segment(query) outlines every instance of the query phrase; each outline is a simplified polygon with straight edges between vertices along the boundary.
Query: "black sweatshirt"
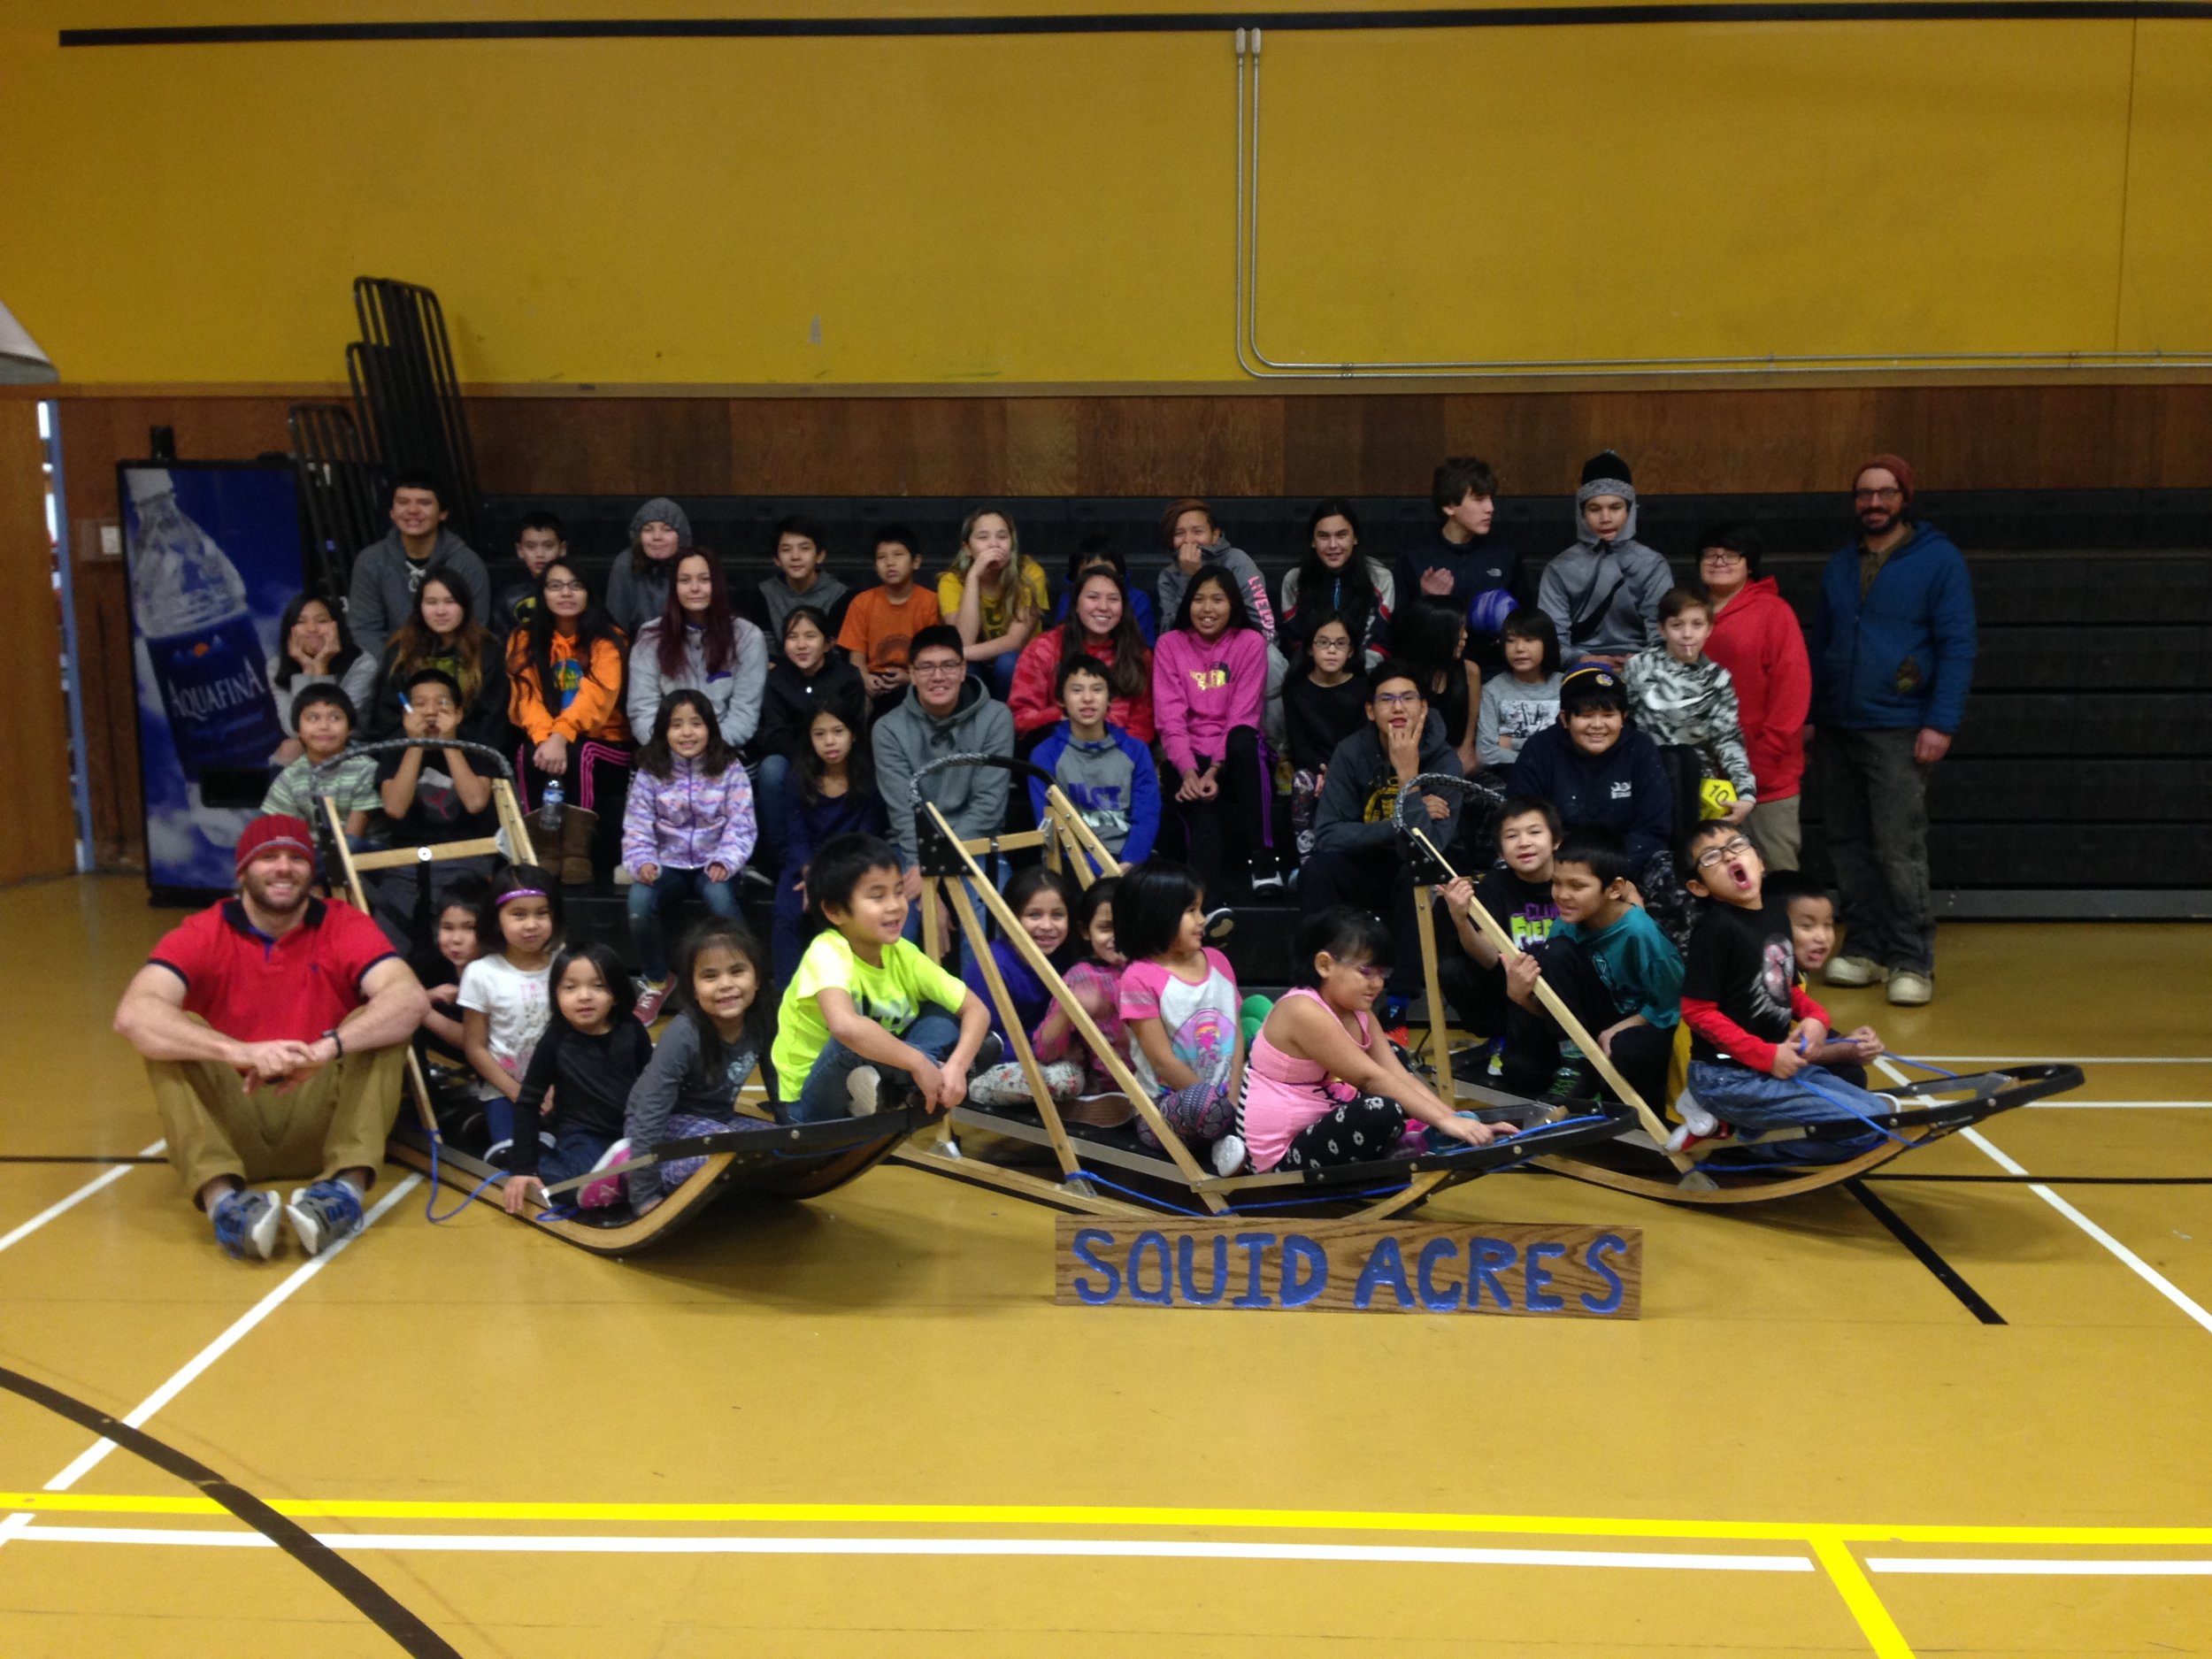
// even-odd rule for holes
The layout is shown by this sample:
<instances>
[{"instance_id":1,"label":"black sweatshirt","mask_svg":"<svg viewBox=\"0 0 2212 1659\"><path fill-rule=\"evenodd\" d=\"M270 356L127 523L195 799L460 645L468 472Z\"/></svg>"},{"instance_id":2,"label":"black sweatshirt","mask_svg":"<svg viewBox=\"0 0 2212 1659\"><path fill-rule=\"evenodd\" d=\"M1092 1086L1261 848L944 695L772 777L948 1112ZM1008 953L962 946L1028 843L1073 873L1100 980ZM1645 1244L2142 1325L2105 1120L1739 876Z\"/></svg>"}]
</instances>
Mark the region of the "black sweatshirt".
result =
<instances>
[{"instance_id":1,"label":"black sweatshirt","mask_svg":"<svg viewBox=\"0 0 2212 1659\"><path fill-rule=\"evenodd\" d=\"M607 1033L596 1036L580 1033L557 1016L549 1022L526 1071L515 1110L518 1126L534 1122L549 1087L555 1090L553 1116L546 1125L556 1133L572 1128L612 1141L621 1138L628 1094L652 1056L653 1043L644 1025L631 1017L618 1018ZM511 1155L511 1173L534 1174L541 1146L536 1135L517 1129Z\"/></svg>"}]
</instances>

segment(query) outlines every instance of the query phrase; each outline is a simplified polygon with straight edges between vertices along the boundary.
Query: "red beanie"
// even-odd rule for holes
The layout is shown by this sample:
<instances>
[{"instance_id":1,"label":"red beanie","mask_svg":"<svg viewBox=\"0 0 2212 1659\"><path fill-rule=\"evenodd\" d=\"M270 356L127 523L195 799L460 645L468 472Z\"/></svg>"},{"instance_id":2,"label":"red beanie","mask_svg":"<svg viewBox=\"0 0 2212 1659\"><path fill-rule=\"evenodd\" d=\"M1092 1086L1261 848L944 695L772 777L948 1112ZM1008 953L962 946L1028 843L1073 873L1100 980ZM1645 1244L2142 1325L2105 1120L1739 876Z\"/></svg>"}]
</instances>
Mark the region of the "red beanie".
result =
<instances>
[{"instance_id":1,"label":"red beanie","mask_svg":"<svg viewBox=\"0 0 2212 1659\"><path fill-rule=\"evenodd\" d=\"M311 860L314 855L311 827L303 819L289 815L274 814L259 816L252 820L239 839L235 851L234 870L240 874L261 854L276 849L290 850Z\"/></svg>"},{"instance_id":2,"label":"red beanie","mask_svg":"<svg viewBox=\"0 0 2212 1659\"><path fill-rule=\"evenodd\" d=\"M1879 468L1889 471L1895 477L1903 495L1902 506L1910 507L1916 492L1915 472L1910 464L1896 454L1878 453L1870 456L1863 461L1854 475L1855 480L1870 468Z\"/></svg>"}]
</instances>

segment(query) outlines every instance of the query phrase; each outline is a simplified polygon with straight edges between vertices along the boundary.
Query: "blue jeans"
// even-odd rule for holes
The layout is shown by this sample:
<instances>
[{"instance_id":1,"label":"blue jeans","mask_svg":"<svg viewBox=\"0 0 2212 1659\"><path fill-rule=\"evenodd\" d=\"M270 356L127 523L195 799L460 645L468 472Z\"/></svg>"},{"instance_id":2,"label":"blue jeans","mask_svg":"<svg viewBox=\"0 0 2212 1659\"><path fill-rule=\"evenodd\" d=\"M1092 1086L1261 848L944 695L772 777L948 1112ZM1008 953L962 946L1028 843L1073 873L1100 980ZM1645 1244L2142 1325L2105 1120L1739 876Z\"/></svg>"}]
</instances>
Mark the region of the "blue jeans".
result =
<instances>
[{"instance_id":1,"label":"blue jeans","mask_svg":"<svg viewBox=\"0 0 2212 1659\"><path fill-rule=\"evenodd\" d=\"M554 1148L541 1150L539 1179L549 1186L588 1173L613 1144L612 1139L575 1128L562 1128L556 1133ZM564 1195L562 1202L573 1202L573 1199Z\"/></svg>"},{"instance_id":2,"label":"blue jeans","mask_svg":"<svg viewBox=\"0 0 2212 1659\"><path fill-rule=\"evenodd\" d=\"M786 754L769 754L750 772L758 837L754 864L766 872L780 872L785 863L788 779L792 763Z\"/></svg>"},{"instance_id":3,"label":"blue jeans","mask_svg":"<svg viewBox=\"0 0 2212 1659\"><path fill-rule=\"evenodd\" d=\"M795 1123L827 1121L851 1116L847 1079L859 1066L875 1064L832 1038L820 1051L795 1103L786 1108L789 1121ZM957 1044L960 1030L958 1018L933 1005L927 1005L899 1039L934 1062L941 1062Z\"/></svg>"},{"instance_id":4,"label":"blue jeans","mask_svg":"<svg viewBox=\"0 0 2212 1659\"><path fill-rule=\"evenodd\" d=\"M643 973L657 983L668 978L670 968L663 915L686 897L698 896L715 918L736 919L740 910L732 881L710 881L703 870L662 866L657 879L649 885L639 880L628 889L627 911L632 939L639 953Z\"/></svg>"},{"instance_id":5,"label":"blue jeans","mask_svg":"<svg viewBox=\"0 0 2212 1659\"><path fill-rule=\"evenodd\" d=\"M1892 1103L1841 1079L1823 1066L1807 1066L1793 1079L1782 1079L1740 1064L1694 1061L1688 1066L1688 1089L1713 1113L1740 1131L1756 1133L1800 1126L1814 1132L1809 1139L1782 1142L1763 1152L1763 1162L1835 1163L1870 1150L1883 1139L1881 1132L1860 1122L1849 1108L1873 1117L1891 1112ZM1743 1156L1761 1156L1760 1148L1744 1148Z\"/></svg>"}]
</instances>

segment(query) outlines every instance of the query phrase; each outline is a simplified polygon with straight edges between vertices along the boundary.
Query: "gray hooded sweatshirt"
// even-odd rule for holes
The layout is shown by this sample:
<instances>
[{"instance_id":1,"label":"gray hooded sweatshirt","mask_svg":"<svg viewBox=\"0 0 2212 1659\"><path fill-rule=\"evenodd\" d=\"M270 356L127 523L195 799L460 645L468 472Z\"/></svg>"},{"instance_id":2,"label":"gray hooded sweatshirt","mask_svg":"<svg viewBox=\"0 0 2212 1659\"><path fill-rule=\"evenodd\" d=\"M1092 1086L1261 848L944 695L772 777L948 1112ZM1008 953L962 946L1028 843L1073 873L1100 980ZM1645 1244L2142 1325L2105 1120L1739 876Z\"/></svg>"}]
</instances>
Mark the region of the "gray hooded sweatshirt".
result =
<instances>
[{"instance_id":1,"label":"gray hooded sweatshirt","mask_svg":"<svg viewBox=\"0 0 2212 1659\"><path fill-rule=\"evenodd\" d=\"M649 621L639 633L629 654L626 686L626 709L634 736L642 744L654 733L661 702L669 692L686 687L701 690L712 706L722 737L735 749L749 743L759 725L769 656L761 630L749 619L733 618L734 645L728 672L710 677L705 660L703 629L687 628L683 671L672 677L663 676L659 660L663 620Z\"/></svg>"},{"instance_id":2,"label":"gray hooded sweatshirt","mask_svg":"<svg viewBox=\"0 0 2212 1659\"><path fill-rule=\"evenodd\" d=\"M1239 588L1251 626L1258 629L1271 645L1276 634L1276 618L1268 596L1265 580L1249 555L1231 544L1224 537L1202 549L1201 568L1220 568ZM1179 561L1171 556L1156 581L1157 627L1162 634L1173 627L1183 597L1194 576L1184 572Z\"/></svg>"},{"instance_id":3,"label":"gray hooded sweatshirt","mask_svg":"<svg viewBox=\"0 0 2212 1659\"><path fill-rule=\"evenodd\" d=\"M1637 495L1632 483L1595 479L1579 488L1575 507L1578 543L1555 557L1542 574L1538 602L1557 628L1563 669L1586 655L1627 656L1660 641L1657 607L1675 580L1664 556L1635 540L1638 519ZM1628 515L1619 537L1601 544L1582 516L1582 503L1599 495L1617 495L1628 502Z\"/></svg>"},{"instance_id":4,"label":"gray hooded sweatshirt","mask_svg":"<svg viewBox=\"0 0 2212 1659\"><path fill-rule=\"evenodd\" d=\"M664 522L678 533L680 550L693 544L693 529L687 513L669 497L654 497L641 504L632 516L630 545L614 560L603 601L606 613L634 641L646 624L663 615L678 554L663 560L647 560L639 549L638 536L646 524Z\"/></svg>"},{"instance_id":5,"label":"gray hooded sweatshirt","mask_svg":"<svg viewBox=\"0 0 2212 1659\"><path fill-rule=\"evenodd\" d=\"M871 732L879 787L885 802L894 840L910 859L917 856L916 813L910 794L913 776L926 764L953 754L1014 755L1015 729L1010 710L989 697L978 680L968 678L953 712L941 717L925 712L915 689L910 686L902 701L878 720ZM949 768L932 776L923 786L925 799L937 806L959 837L968 840L995 833L1003 825L1010 773L995 766Z\"/></svg>"},{"instance_id":6,"label":"gray hooded sweatshirt","mask_svg":"<svg viewBox=\"0 0 2212 1659\"><path fill-rule=\"evenodd\" d=\"M411 617L424 574L433 567L443 565L467 587L474 618L482 625L489 617L490 587L486 568L479 556L451 531L441 526L430 558L419 564L408 559L402 534L395 526L382 540L361 550L355 559L347 605L347 623L357 645L371 661L380 661L389 639Z\"/></svg>"}]
</instances>

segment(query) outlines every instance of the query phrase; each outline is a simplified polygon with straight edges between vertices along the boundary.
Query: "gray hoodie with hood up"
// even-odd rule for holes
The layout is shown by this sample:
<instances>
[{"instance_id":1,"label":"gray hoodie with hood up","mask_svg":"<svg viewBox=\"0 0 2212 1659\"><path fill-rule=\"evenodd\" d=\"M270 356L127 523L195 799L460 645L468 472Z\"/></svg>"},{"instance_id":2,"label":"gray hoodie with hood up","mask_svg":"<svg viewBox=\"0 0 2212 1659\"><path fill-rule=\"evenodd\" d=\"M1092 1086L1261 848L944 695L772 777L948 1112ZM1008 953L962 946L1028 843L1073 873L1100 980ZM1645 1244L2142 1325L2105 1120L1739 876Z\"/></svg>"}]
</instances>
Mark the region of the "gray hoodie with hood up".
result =
<instances>
[{"instance_id":1,"label":"gray hoodie with hood up","mask_svg":"<svg viewBox=\"0 0 2212 1659\"><path fill-rule=\"evenodd\" d=\"M1658 606L1675 580L1664 556L1635 540L1638 523L1637 493L1632 482L1621 479L1593 478L1579 487L1575 504L1576 544L1555 557L1542 574L1538 602L1558 630L1563 670L1586 656L1626 657L1660 641ZM1589 499L1604 495L1618 495L1628 503L1628 514L1619 537L1601 543L1584 518L1581 509Z\"/></svg>"},{"instance_id":2,"label":"gray hoodie with hood up","mask_svg":"<svg viewBox=\"0 0 2212 1659\"><path fill-rule=\"evenodd\" d=\"M955 754L1014 755L1015 730L1010 710L988 696L979 680L964 679L958 701L951 713L935 717L924 710L915 688L910 686L902 701L877 721L871 733L879 786L889 818L893 839L910 859L918 855L916 813L910 793L913 776L930 763ZM952 767L933 775L923 786L924 797L941 810L956 835L967 840L995 833L1003 825L1011 773L995 766Z\"/></svg>"}]
</instances>

